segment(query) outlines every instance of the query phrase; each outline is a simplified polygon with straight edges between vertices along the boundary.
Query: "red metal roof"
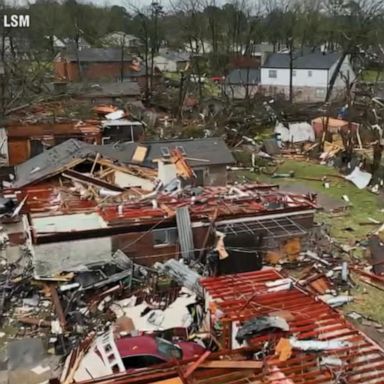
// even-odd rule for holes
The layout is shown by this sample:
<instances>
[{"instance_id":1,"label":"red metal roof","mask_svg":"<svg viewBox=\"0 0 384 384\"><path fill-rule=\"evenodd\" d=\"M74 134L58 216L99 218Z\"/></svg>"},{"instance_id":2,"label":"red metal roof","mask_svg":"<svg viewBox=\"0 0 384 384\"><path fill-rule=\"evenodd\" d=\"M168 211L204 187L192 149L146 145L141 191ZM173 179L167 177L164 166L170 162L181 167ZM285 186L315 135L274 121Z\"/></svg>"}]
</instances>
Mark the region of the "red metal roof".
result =
<instances>
[{"instance_id":1,"label":"red metal roof","mask_svg":"<svg viewBox=\"0 0 384 384\"><path fill-rule=\"evenodd\" d=\"M289 336L295 335L298 340L341 340L348 341L351 345L342 349L317 352L305 352L294 350L292 355L288 360L283 362L273 355L274 347L282 336L287 337L282 331L265 333L254 337L247 342L252 346L261 346L268 341L272 346L272 352L266 359L267 371L257 377L264 382L276 384L317 383L363 383L367 384L384 383L384 351L376 344L359 331L338 312L312 295L295 287L277 292L271 292L265 282L276 282L283 278L276 270L268 269L262 271L205 279L201 282L207 293L223 313L224 334L228 329L227 341L230 341L230 330L232 321L245 320L257 316L267 315L273 312L281 310L288 311L292 316L292 320L287 320L290 327ZM342 362L341 366L330 366L320 365L319 357L338 357Z\"/></svg>"},{"instance_id":2,"label":"red metal roof","mask_svg":"<svg viewBox=\"0 0 384 384\"><path fill-rule=\"evenodd\" d=\"M316 203L307 196L280 192L273 185L247 184L235 186L238 192L229 192L232 186L224 187L205 187L199 195L195 196L186 191L178 197L167 194L156 195L157 207L154 207L152 201L135 199L127 200L123 203L111 202L100 205L93 199L85 200L67 188L50 183L40 183L35 185L22 188L18 191L9 189L6 193L16 193L18 201L22 201L24 196L29 195L22 211L24 213L32 213L36 212L43 213L67 214L83 211L92 212L99 212L100 216L110 225L125 225L143 223L153 223L174 218L178 207L188 206L193 221L206 220L214 217L220 220L260 216L267 215L312 210L316 208Z\"/></svg>"},{"instance_id":3,"label":"red metal roof","mask_svg":"<svg viewBox=\"0 0 384 384\"><path fill-rule=\"evenodd\" d=\"M132 220L136 222L141 218L170 217L174 216L176 208L184 206L189 206L190 215L193 220L207 219L213 217L220 219L264 215L299 211L317 208L316 204L304 195L291 194L277 191L273 186L268 186L257 184L238 185L236 188L240 193L233 192L231 197L229 193L231 187L207 187L203 189L202 193L196 196L189 195L188 192L179 197L175 197L167 194L159 194L156 198L158 204L158 208L153 208L151 201L143 202L132 201L124 203L122 213L118 213L117 205L109 205L101 209L100 213L104 220L110 223Z\"/></svg>"}]
</instances>

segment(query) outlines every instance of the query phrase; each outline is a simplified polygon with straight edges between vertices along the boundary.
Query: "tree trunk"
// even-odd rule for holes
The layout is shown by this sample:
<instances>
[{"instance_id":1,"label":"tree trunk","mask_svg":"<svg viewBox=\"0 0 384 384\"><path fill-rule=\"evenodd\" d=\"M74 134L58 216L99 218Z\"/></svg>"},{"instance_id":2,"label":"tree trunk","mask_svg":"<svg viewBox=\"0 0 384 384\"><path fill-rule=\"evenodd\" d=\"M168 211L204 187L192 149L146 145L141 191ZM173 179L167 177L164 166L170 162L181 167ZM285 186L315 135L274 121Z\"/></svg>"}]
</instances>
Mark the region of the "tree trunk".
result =
<instances>
[{"instance_id":1,"label":"tree trunk","mask_svg":"<svg viewBox=\"0 0 384 384\"><path fill-rule=\"evenodd\" d=\"M328 87L325 101L327 102L330 100L334 86L336 82L338 76L343 63L347 55L347 50L344 50L342 54L338 61L335 69L330 80L329 86Z\"/></svg>"},{"instance_id":2,"label":"tree trunk","mask_svg":"<svg viewBox=\"0 0 384 384\"><path fill-rule=\"evenodd\" d=\"M124 42L123 40L121 47L121 62L120 75L120 79L122 83L124 80Z\"/></svg>"},{"instance_id":3,"label":"tree trunk","mask_svg":"<svg viewBox=\"0 0 384 384\"><path fill-rule=\"evenodd\" d=\"M1 116L2 118L5 114L6 102L5 98L6 94L6 85L5 83L6 79L5 75L1 75L3 76L0 76L1 80ZM1 57L1 61L4 67L4 71L8 70L7 69L5 63L5 34L3 30L2 33L2 40Z\"/></svg>"},{"instance_id":4,"label":"tree trunk","mask_svg":"<svg viewBox=\"0 0 384 384\"><path fill-rule=\"evenodd\" d=\"M146 30L145 37L145 100L148 101L149 97L149 68L148 66L149 62L148 57L149 59L149 52L148 35Z\"/></svg>"},{"instance_id":5,"label":"tree trunk","mask_svg":"<svg viewBox=\"0 0 384 384\"><path fill-rule=\"evenodd\" d=\"M180 80L179 98L178 105L178 120L181 121L182 119L182 113L184 98L184 72L182 71L180 75L181 75Z\"/></svg>"},{"instance_id":6,"label":"tree trunk","mask_svg":"<svg viewBox=\"0 0 384 384\"><path fill-rule=\"evenodd\" d=\"M292 103L293 101L293 40L290 41L289 52L289 102Z\"/></svg>"}]
</instances>

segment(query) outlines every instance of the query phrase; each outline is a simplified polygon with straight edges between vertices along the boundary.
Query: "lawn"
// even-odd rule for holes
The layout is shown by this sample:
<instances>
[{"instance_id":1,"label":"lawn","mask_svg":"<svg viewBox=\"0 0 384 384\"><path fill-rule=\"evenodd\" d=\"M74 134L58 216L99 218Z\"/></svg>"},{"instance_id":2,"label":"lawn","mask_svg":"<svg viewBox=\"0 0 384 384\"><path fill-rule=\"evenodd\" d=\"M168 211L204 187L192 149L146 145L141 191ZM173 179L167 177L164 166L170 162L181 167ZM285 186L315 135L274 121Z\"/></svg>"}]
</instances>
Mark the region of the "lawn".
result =
<instances>
[{"instance_id":1,"label":"lawn","mask_svg":"<svg viewBox=\"0 0 384 384\"><path fill-rule=\"evenodd\" d=\"M331 236L339 243L353 245L355 241L364 239L371 232L376 230L379 226L359 225L360 222L367 222L369 217L384 222L384 214L380 209L384 205L381 201L381 197L374 194L367 190L360 190L348 181L337 178L329 178L331 182L330 188L326 189L321 181L302 180L301 178L321 178L326 175L340 175L336 169L306 161L285 160L278 168L276 172L283 174L294 170L295 178L273 178L263 174L246 171L236 171L236 177L240 180L246 179L278 184L283 191L285 186L295 184L303 184L309 188L336 200L341 200L343 195L347 195L350 200L350 206L347 211L347 215L336 216L324 211L319 211L316 216L316 221L329 224ZM355 301L342 308L345 313L355 311L384 324L384 297L382 291L363 283L355 276L354 281L356 285L351 294L355 297ZM361 246L352 252L353 257L362 257L364 250Z\"/></svg>"},{"instance_id":2,"label":"lawn","mask_svg":"<svg viewBox=\"0 0 384 384\"><path fill-rule=\"evenodd\" d=\"M343 201L343 195L347 195L350 201L350 206L347 210L346 215L341 216L333 215L320 211L317 216L317 220L329 224L331 229L331 235L336 238L339 242L344 243L353 240L359 240L363 238L376 227L368 225L359 225L360 222L367 222L369 217L379 221L384 221L384 213L380 210L384 205L378 196L367 190L360 190L350 182L336 177L329 177L330 183L330 188L326 189L321 181L303 180L300 178L316 178L320 179L324 176L329 175L340 175L336 169L306 161L286 160L281 164L276 172L284 174L293 171L296 177L290 178L274 178L258 173L253 173L249 171L239 171L236 176L242 178L244 175L247 179L280 184L283 191L285 185L289 185L297 183L306 185L310 189L330 197L336 200Z\"/></svg>"},{"instance_id":3,"label":"lawn","mask_svg":"<svg viewBox=\"0 0 384 384\"><path fill-rule=\"evenodd\" d=\"M384 72L380 72L379 74L379 78L377 80L378 72L379 71L372 69L368 70L365 70L362 74L362 80L368 82L384 81Z\"/></svg>"}]
</instances>

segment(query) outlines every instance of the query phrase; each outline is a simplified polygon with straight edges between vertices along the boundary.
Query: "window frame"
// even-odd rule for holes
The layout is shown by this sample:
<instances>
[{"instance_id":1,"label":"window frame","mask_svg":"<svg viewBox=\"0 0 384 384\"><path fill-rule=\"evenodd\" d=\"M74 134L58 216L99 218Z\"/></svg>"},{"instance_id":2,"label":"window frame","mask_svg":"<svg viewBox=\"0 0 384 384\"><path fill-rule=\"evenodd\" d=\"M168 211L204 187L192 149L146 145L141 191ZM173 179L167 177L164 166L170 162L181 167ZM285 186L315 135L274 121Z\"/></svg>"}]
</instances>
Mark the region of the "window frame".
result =
<instances>
[{"instance_id":1,"label":"window frame","mask_svg":"<svg viewBox=\"0 0 384 384\"><path fill-rule=\"evenodd\" d=\"M153 247L156 248L166 247L175 245L177 240L177 230L176 226L171 228L165 228L155 229L152 231L153 241ZM161 231L166 233L166 242L161 244L156 244L154 234L160 232L162 232ZM171 233L174 232L174 239L173 241Z\"/></svg>"},{"instance_id":2,"label":"window frame","mask_svg":"<svg viewBox=\"0 0 384 384\"><path fill-rule=\"evenodd\" d=\"M268 78L273 79L277 79L277 69L269 69L268 72ZM271 76L272 73L274 73L274 76Z\"/></svg>"},{"instance_id":3,"label":"window frame","mask_svg":"<svg viewBox=\"0 0 384 384\"><path fill-rule=\"evenodd\" d=\"M320 98L325 97L326 94L325 89L321 88L316 88L315 90L315 94L316 98ZM319 94L320 92L321 94L321 95Z\"/></svg>"}]
</instances>

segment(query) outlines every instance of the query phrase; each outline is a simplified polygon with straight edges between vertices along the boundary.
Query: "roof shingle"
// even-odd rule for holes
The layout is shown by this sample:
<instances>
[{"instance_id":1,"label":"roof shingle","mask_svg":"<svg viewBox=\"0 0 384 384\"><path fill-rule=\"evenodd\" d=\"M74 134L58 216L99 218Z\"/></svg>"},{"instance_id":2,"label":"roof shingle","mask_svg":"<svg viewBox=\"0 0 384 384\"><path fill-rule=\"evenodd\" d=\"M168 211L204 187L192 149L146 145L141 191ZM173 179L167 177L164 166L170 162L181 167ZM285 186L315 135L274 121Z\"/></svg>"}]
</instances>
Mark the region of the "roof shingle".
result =
<instances>
[{"instance_id":1,"label":"roof shingle","mask_svg":"<svg viewBox=\"0 0 384 384\"><path fill-rule=\"evenodd\" d=\"M337 52L325 53L319 51L299 56L298 52L294 56L293 64L293 68L298 69L322 69L326 70L331 68L340 58L340 53ZM290 58L288 53L274 53L269 55L262 68L289 68L290 64Z\"/></svg>"}]
</instances>

